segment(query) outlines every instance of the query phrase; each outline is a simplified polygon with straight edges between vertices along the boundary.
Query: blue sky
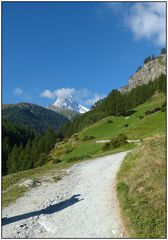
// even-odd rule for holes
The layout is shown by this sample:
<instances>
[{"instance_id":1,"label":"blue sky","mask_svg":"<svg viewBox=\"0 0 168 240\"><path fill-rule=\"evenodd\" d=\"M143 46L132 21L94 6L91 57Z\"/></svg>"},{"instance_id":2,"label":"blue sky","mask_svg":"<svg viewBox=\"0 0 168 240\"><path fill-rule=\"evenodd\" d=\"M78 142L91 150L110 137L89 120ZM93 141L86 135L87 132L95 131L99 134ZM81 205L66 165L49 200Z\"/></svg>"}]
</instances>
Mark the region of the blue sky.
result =
<instances>
[{"instance_id":1,"label":"blue sky","mask_svg":"<svg viewBox=\"0 0 168 240\"><path fill-rule=\"evenodd\" d=\"M165 3L137 3L81 2L15 2L2 2L2 91L3 103L30 102L44 106L54 102L57 97L63 98L71 94L82 104L89 107L97 100L105 96L113 89L118 88L127 84L129 78L143 62L144 58L152 54L157 55L160 53L160 49L165 46L165 38L166 34L165 27Z\"/></svg>"}]
</instances>

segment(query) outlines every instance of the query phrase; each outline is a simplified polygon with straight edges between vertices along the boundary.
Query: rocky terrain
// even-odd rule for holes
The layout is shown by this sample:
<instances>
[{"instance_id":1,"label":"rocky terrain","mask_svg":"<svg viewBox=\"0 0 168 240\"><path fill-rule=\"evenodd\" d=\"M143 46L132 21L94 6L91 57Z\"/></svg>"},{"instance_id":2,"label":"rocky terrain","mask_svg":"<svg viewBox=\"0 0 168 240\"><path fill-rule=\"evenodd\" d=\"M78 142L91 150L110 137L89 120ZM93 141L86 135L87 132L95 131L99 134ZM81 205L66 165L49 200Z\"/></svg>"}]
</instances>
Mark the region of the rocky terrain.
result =
<instances>
[{"instance_id":1,"label":"rocky terrain","mask_svg":"<svg viewBox=\"0 0 168 240\"><path fill-rule=\"evenodd\" d=\"M78 103L74 100L72 96L70 96L63 99L57 98L55 102L53 104L49 104L48 109L49 109L65 116L70 120L71 120L76 116L83 114L89 111L89 109Z\"/></svg>"},{"instance_id":2,"label":"rocky terrain","mask_svg":"<svg viewBox=\"0 0 168 240\"><path fill-rule=\"evenodd\" d=\"M147 63L132 76L130 77L128 81L128 85L119 89L119 91L123 93L127 92L136 87L143 84L147 84L150 80L153 80L158 77L162 74L166 74L166 54L163 54L159 56L152 60Z\"/></svg>"}]
</instances>

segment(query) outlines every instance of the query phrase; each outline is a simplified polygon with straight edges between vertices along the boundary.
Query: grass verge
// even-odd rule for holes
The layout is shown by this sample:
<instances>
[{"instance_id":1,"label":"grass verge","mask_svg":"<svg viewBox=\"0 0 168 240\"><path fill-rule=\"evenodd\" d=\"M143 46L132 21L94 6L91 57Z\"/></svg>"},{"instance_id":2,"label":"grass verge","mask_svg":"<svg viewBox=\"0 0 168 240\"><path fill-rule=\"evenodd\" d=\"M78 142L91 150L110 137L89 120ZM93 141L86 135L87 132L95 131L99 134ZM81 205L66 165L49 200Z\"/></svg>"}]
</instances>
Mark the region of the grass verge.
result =
<instances>
[{"instance_id":1,"label":"grass verge","mask_svg":"<svg viewBox=\"0 0 168 240\"><path fill-rule=\"evenodd\" d=\"M131 237L136 238L166 238L166 154L165 137L157 136L140 146L127 155L123 162L118 174L117 187L117 192L120 204L121 212L126 226L128 230Z\"/></svg>"},{"instance_id":2,"label":"grass verge","mask_svg":"<svg viewBox=\"0 0 168 240\"><path fill-rule=\"evenodd\" d=\"M9 205L10 203L14 201L18 198L24 195L24 194L27 190L29 188L21 186L19 187L20 186L15 186L13 187L6 192L6 193L2 195L2 206L5 207Z\"/></svg>"}]
</instances>

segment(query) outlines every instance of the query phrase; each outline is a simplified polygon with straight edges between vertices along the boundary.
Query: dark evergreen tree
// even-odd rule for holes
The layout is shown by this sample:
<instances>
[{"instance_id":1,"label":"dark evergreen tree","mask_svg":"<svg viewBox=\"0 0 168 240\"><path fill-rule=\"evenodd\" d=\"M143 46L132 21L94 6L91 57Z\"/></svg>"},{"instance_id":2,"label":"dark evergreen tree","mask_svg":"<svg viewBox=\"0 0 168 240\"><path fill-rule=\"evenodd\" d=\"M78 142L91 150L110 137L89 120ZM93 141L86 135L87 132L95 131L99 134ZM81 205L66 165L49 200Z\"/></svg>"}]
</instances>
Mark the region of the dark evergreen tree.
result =
<instances>
[{"instance_id":1,"label":"dark evergreen tree","mask_svg":"<svg viewBox=\"0 0 168 240\"><path fill-rule=\"evenodd\" d=\"M162 54L166 54L167 52L165 47L163 48L162 48L160 53Z\"/></svg>"}]
</instances>

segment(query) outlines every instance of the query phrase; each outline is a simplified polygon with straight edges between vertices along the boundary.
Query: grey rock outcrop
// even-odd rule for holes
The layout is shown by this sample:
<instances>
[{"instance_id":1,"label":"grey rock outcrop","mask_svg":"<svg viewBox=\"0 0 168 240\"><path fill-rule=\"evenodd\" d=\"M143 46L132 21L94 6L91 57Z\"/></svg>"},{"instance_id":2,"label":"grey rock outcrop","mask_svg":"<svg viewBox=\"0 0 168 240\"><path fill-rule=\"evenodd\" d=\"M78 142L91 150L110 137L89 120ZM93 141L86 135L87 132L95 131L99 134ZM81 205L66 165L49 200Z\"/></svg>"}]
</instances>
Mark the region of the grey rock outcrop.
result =
<instances>
[{"instance_id":1,"label":"grey rock outcrop","mask_svg":"<svg viewBox=\"0 0 168 240\"><path fill-rule=\"evenodd\" d=\"M160 76L162 74L166 74L166 54L162 54L161 56L155 57L155 59L148 62L149 63L144 64L144 66L132 76L130 77L128 81L128 85L119 89L120 92L123 93L128 92L134 88L138 86L143 84L147 84L150 80L152 81L156 78Z\"/></svg>"}]
</instances>

